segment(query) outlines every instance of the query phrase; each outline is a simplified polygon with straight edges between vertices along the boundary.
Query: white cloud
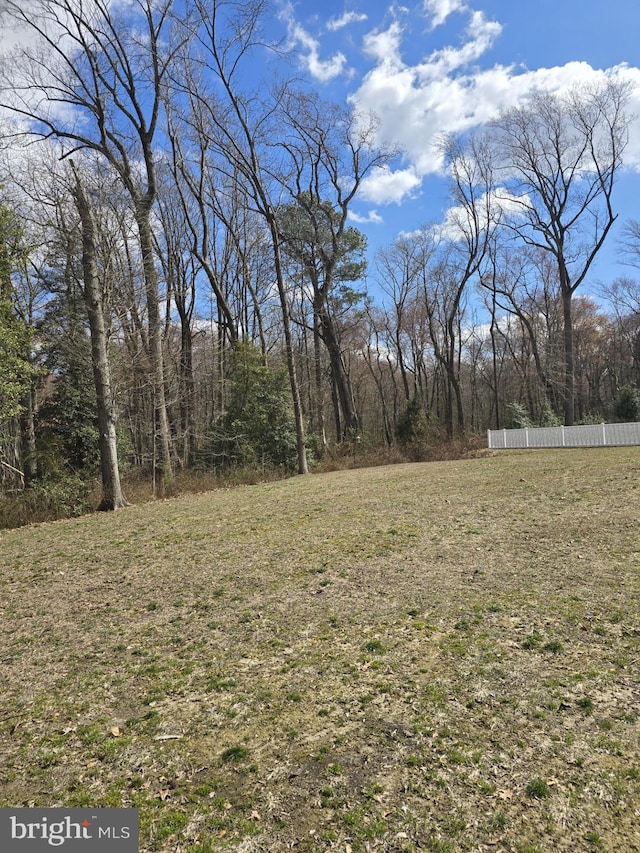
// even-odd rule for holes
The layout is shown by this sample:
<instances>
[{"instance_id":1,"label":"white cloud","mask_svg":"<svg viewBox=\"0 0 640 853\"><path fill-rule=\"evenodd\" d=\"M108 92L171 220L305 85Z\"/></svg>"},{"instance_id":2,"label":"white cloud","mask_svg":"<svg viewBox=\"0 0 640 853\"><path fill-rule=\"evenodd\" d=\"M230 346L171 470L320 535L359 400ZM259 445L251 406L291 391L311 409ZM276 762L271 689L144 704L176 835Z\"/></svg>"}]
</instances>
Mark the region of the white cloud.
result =
<instances>
[{"instance_id":1,"label":"white cloud","mask_svg":"<svg viewBox=\"0 0 640 853\"><path fill-rule=\"evenodd\" d=\"M634 117L631 125L630 132L629 143L625 155L625 164L636 171L640 173L640 68L636 68L624 66L616 70L618 76L623 80L627 81L632 89L632 93L628 109L628 113Z\"/></svg>"},{"instance_id":2,"label":"white cloud","mask_svg":"<svg viewBox=\"0 0 640 853\"><path fill-rule=\"evenodd\" d=\"M398 21L394 21L387 30L375 30L365 35L363 45L364 52L374 60L383 65L398 66L402 66L401 54L400 50L402 38L402 29Z\"/></svg>"},{"instance_id":3,"label":"white cloud","mask_svg":"<svg viewBox=\"0 0 640 853\"><path fill-rule=\"evenodd\" d=\"M433 76L438 77L449 74L458 69L478 60L493 44L502 31L502 27L499 23L488 21L482 12L472 12L470 23L465 33L468 39L461 48L447 47L432 54L425 64Z\"/></svg>"},{"instance_id":4,"label":"white cloud","mask_svg":"<svg viewBox=\"0 0 640 853\"><path fill-rule=\"evenodd\" d=\"M342 16L329 19L326 26L329 31L335 31L351 24L366 21L368 17L365 13L345 12Z\"/></svg>"},{"instance_id":5,"label":"white cloud","mask_svg":"<svg viewBox=\"0 0 640 853\"><path fill-rule=\"evenodd\" d=\"M287 22L288 34L291 47L301 47L301 60L312 77L324 84L346 72L347 65L346 56L341 52L337 52L328 59L322 60L320 56L320 42L312 36L295 20L292 7L289 3L281 12L281 17Z\"/></svg>"},{"instance_id":6,"label":"white cloud","mask_svg":"<svg viewBox=\"0 0 640 853\"><path fill-rule=\"evenodd\" d=\"M497 208L497 212L504 215L513 214L517 215L522 214L525 209L531 206L531 197L527 194L515 195L506 188L497 188L494 193L494 197L491 203Z\"/></svg>"},{"instance_id":7,"label":"white cloud","mask_svg":"<svg viewBox=\"0 0 640 853\"><path fill-rule=\"evenodd\" d=\"M379 125L379 140L402 148L407 166L401 171L380 173L372 177L366 188L370 200L376 204L401 201L402 192L414 195L425 175L441 173L443 164L439 143L442 134L463 132L483 125L497 117L501 111L521 103L534 91L546 91L560 94L577 85L602 83L607 76L629 81L633 91L629 112L640 117L640 69L624 65L598 71L585 62L570 62L562 66L529 70L501 65L480 69L476 65L501 33L501 25L488 19L482 12L471 11L464 3L453 0L425 0L425 10L436 16L446 16L454 11L467 11L468 23L460 46L447 46L410 65L402 59L403 29L396 19L386 30L374 30L364 37L363 48L374 64L363 78L351 101L358 110L376 115ZM640 118L633 122L625 160L627 165L640 171Z\"/></svg>"},{"instance_id":8,"label":"white cloud","mask_svg":"<svg viewBox=\"0 0 640 853\"><path fill-rule=\"evenodd\" d=\"M295 24L290 30L290 39L308 52L302 56L309 72L313 77L321 82L326 82L344 73L347 61L344 53L338 52L328 59L321 60L319 54L320 43L307 33L299 24Z\"/></svg>"},{"instance_id":9,"label":"white cloud","mask_svg":"<svg viewBox=\"0 0 640 853\"><path fill-rule=\"evenodd\" d=\"M412 167L396 170L392 170L387 166L375 168L362 182L359 193L359 197L373 203L380 203L399 202L418 188L422 180Z\"/></svg>"},{"instance_id":10,"label":"white cloud","mask_svg":"<svg viewBox=\"0 0 640 853\"><path fill-rule=\"evenodd\" d=\"M484 227L496 222L500 215L507 214L523 215L523 207L529 204L531 199L526 195L517 196L503 188L498 188L478 198L476 205L476 211ZM447 209L441 223L433 225L430 229L430 233L438 240L446 239L454 242L465 241L465 235L473 233L476 226L475 220L468 209L461 205L451 207Z\"/></svg>"},{"instance_id":11,"label":"white cloud","mask_svg":"<svg viewBox=\"0 0 640 853\"><path fill-rule=\"evenodd\" d=\"M377 210L373 209L365 216L360 215L351 210L348 212L349 219L359 224L381 224L385 220L378 214Z\"/></svg>"},{"instance_id":12,"label":"white cloud","mask_svg":"<svg viewBox=\"0 0 640 853\"><path fill-rule=\"evenodd\" d=\"M431 27L433 29L444 23L449 16L455 12L464 11L468 8L464 0L423 0L423 5L426 12L432 16Z\"/></svg>"}]
</instances>

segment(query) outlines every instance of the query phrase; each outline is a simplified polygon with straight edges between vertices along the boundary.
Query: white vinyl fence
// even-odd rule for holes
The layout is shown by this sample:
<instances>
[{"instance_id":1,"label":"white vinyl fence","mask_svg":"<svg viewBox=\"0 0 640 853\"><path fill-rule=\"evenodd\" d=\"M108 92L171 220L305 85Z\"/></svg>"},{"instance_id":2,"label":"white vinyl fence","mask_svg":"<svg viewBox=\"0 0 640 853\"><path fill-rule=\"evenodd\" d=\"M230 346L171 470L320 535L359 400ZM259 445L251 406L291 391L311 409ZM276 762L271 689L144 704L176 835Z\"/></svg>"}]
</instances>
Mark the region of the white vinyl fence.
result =
<instances>
[{"instance_id":1,"label":"white vinyl fence","mask_svg":"<svg viewBox=\"0 0 640 853\"><path fill-rule=\"evenodd\" d=\"M566 427L552 427L488 430L488 449L542 448L565 447L578 447L640 445L640 422L631 423L601 424Z\"/></svg>"}]
</instances>

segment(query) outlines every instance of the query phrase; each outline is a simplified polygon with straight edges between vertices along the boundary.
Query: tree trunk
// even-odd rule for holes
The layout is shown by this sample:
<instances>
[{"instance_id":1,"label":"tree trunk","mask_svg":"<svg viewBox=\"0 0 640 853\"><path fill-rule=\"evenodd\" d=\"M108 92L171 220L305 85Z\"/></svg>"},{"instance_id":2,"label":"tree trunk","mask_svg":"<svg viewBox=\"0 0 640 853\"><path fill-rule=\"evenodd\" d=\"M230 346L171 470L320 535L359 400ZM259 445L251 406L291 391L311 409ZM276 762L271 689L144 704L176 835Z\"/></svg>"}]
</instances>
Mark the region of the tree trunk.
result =
<instances>
[{"instance_id":1,"label":"tree trunk","mask_svg":"<svg viewBox=\"0 0 640 853\"><path fill-rule=\"evenodd\" d=\"M454 435L453 395L454 396L451 371L448 365L444 365L445 380L442 384L442 389L444 397L444 416L447 439L452 440Z\"/></svg>"},{"instance_id":2,"label":"tree trunk","mask_svg":"<svg viewBox=\"0 0 640 853\"><path fill-rule=\"evenodd\" d=\"M377 390L380 402L380 409L382 417L382 424L386 443L388 447L392 447L393 437L389 420L388 410L382 379L379 369L377 375L374 370L371 358L370 351L366 359L368 368Z\"/></svg>"},{"instance_id":3,"label":"tree trunk","mask_svg":"<svg viewBox=\"0 0 640 853\"><path fill-rule=\"evenodd\" d=\"M343 364L342 355L333 320L326 310L322 309L319 313L319 320L322 333L322 338L328 350L334 386L339 399L343 422L342 435L338 434L337 438L339 442L343 438L352 438L359 430L359 421L350 380Z\"/></svg>"},{"instance_id":4,"label":"tree trunk","mask_svg":"<svg viewBox=\"0 0 640 853\"><path fill-rule=\"evenodd\" d=\"M330 381L332 405L334 418L334 424L336 439L336 443L340 442L343 436L343 431L341 417L341 411L334 377L331 373L331 381Z\"/></svg>"},{"instance_id":5,"label":"tree trunk","mask_svg":"<svg viewBox=\"0 0 640 853\"><path fill-rule=\"evenodd\" d=\"M185 467L189 467L192 463L196 445L195 426L195 386L193 366L193 344L191 327L188 316L179 310L181 325L181 347L179 371L180 383L180 416L182 436L182 462Z\"/></svg>"},{"instance_id":6,"label":"tree trunk","mask_svg":"<svg viewBox=\"0 0 640 853\"><path fill-rule=\"evenodd\" d=\"M565 426L573 426L575 415L575 375L572 308L572 290L563 287L562 292L564 331L563 337L564 341L565 369Z\"/></svg>"},{"instance_id":7,"label":"tree trunk","mask_svg":"<svg viewBox=\"0 0 640 853\"><path fill-rule=\"evenodd\" d=\"M162 496L166 483L172 479L170 448L170 428L166 400L162 338L162 328L159 302L157 276L154 261L152 233L148 215L145 211L143 205L136 204L136 215L143 266L149 330L149 347L159 443L158 452L154 453L157 485Z\"/></svg>"},{"instance_id":8,"label":"tree trunk","mask_svg":"<svg viewBox=\"0 0 640 853\"><path fill-rule=\"evenodd\" d=\"M27 489L38 477L36 445L35 424L35 391L32 386L26 392L22 401L23 410L20 416L20 441L21 461L24 478L24 484Z\"/></svg>"},{"instance_id":9,"label":"tree trunk","mask_svg":"<svg viewBox=\"0 0 640 853\"><path fill-rule=\"evenodd\" d=\"M84 286L83 294L89 320L93 369L97 400L102 487L103 493L99 510L114 510L128 505L121 488L117 451L116 423L107 346L107 336L104 318L102 297L96 256L94 223L90 208L79 179L76 174L75 198L82 225L82 257Z\"/></svg>"},{"instance_id":10,"label":"tree trunk","mask_svg":"<svg viewBox=\"0 0 640 853\"><path fill-rule=\"evenodd\" d=\"M324 405L324 386L322 373L321 342L319 324L317 315L314 311L313 326L313 347L314 369L316 392L317 430L323 452L327 447L327 442L325 422Z\"/></svg>"},{"instance_id":11,"label":"tree trunk","mask_svg":"<svg viewBox=\"0 0 640 853\"><path fill-rule=\"evenodd\" d=\"M399 367L404 391L405 399L407 403L410 401L412 395L410 390L404 358L402 351L402 346L400 334L399 321L395 336L395 342Z\"/></svg>"},{"instance_id":12,"label":"tree trunk","mask_svg":"<svg viewBox=\"0 0 640 853\"><path fill-rule=\"evenodd\" d=\"M448 340L445 347L444 358L444 365L447 383L446 396L446 422L447 438L452 439L455 433L454 420L454 399L458 432L462 433L464 429L464 413L459 376L459 366L457 362L456 349L457 337L453 326L454 320L453 316L447 321L447 330Z\"/></svg>"},{"instance_id":13,"label":"tree trunk","mask_svg":"<svg viewBox=\"0 0 640 853\"><path fill-rule=\"evenodd\" d=\"M274 216L269 207L267 219L270 228L277 284L282 314L286 359L293 402L297 452L298 474L303 475L308 474L308 466L306 452L305 429L298 381L296 370L288 303L286 293L280 250L280 241L277 224Z\"/></svg>"}]
</instances>

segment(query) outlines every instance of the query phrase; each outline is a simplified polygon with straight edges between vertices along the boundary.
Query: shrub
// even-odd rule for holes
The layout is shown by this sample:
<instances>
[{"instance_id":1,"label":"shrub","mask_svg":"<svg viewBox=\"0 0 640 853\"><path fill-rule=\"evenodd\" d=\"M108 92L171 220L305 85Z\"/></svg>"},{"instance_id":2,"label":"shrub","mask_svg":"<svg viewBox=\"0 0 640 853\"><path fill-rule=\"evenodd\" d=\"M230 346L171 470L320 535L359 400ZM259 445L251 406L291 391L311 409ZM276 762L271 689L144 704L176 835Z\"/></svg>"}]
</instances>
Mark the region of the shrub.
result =
<instances>
[{"instance_id":1,"label":"shrub","mask_svg":"<svg viewBox=\"0 0 640 853\"><path fill-rule=\"evenodd\" d=\"M290 398L290 390L286 370L265 365L259 349L248 340L237 344L231 358L228 404L212 448L214 458L223 459L223 467L245 466L282 468L286 471L295 470L297 460L295 426Z\"/></svg>"},{"instance_id":2,"label":"shrub","mask_svg":"<svg viewBox=\"0 0 640 853\"><path fill-rule=\"evenodd\" d=\"M575 425L600 425L603 421L603 417L601 413L593 412L586 412Z\"/></svg>"},{"instance_id":3,"label":"shrub","mask_svg":"<svg viewBox=\"0 0 640 853\"><path fill-rule=\"evenodd\" d=\"M631 422L640 421L640 391L635 387L627 384L620 389L616 398L614 406L614 415L616 419L621 422Z\"/></svg>"},{"instance_id":4,"label":"shrub","mask_svg":"<svg viewBox=\"0 0 640 853\"><path fill-rule=\"evenodd\" d=\"M426 419L419 396L416 393L408 403L406 409L400 417L396 429L396 437L401 446L406 448L407 445L418 444L425 440L427 432L427 424Z\"/></svg>"},{"instance_id":5,"label":"shrub","mask_svg":"<svg viewBox=\"0 0 640 853\"><path fill-rule=\"evenodd\" d=\"M514 429L531 427L532 423L528 412L522 404L513 400L506 406L505 415L505 427Z\"/></svg>"},{"instance_id":6,"label":"shrub","mask_svg":"<svg viewBox=\"0 0 640 853\"><path fill-rule=\"evenodd\" d=\"M549 405L548 401L545 402L540 413L539 422L538 426L545 427L554 427L561 426L563 422L561 417L557 415Z\"/></svg>"},{"instance_id":7,"label":"shrub","mask_svg":"<svg viewBox=\"0 0 640 853\"><path fill-rule=\"evenodd\" d=\"M58 477L47 477L20 493L0 498L0 528L14 528L26 524L78 516L92 511L95 507L92 498L93 482L83 480L76 474L69 474Z\"/></svg>"},{"instance_id":8,"label":"shrub","mask_svg":"<svg viewBox=\"0 0 640 853\"><path fill-rule=\"evenodd\" d=\"M504 422L507 429L523 429L527 427L533 426L529 413L523 405L514 400L506 405Z\"/></svg>"}]
</instances>

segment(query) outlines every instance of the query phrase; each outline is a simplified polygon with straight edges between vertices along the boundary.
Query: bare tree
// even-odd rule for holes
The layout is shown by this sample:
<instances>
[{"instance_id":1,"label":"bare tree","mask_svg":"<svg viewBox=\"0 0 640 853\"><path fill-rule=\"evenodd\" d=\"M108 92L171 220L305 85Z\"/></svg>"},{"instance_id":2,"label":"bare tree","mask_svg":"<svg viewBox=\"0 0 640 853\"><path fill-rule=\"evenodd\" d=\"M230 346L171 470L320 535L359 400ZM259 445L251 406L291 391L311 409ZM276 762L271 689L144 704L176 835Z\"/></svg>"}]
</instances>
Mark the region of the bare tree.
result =
<instances>
[{"instance_id":1,"label":"bare tree","mask_svg":"<svg viewBox=\"0 0 640 853\"><path fill-rule=\"evenodd\" d=\"M626 143L629 118L625 112L629 87L611 80L601 86L576 88L564 96L546 93L536 94L526 103L503 114L494 124L495 144L503 169L505 192L502 197L509 211L509 227L526 243L551 254L555 261L563 306L565 375L564 380L565 424L574 424L575 368L572 313L572 297L585 279L617 216L613 210L612 196Z\"/></svg>"},{"instance_id":2,"label":"bare tree","mask_svg":"<svg viewBox=\"0 0 640 853\"><path fill-rule=\"evenodd\" d=\"M180 115L171 104L171 95L167 97L168 133L171 149L175 189L182 207L184 220L191 238L190 250L200 265L214 295L218 313L218 323L222 339L234 343L238 338L239 318L235 316L226 295L219 271L216 266L217 243L220 229L216 226L225 224L225 200L220 181L218 153L211 144L212 135L216 135L216 129L211 120L211 105L200 97L200 88L195 80L191 80L186 89L188 106ZM185 79L190 79L190 71L185 71ZM186 58L186 68L190 61Z\"/></svg>"},{"instance_id":3,"label":"bare tree","mask_svg":"<svg viewBox=\"0 0 640 853\"><path fill-rule=\"evenodd\" d=\"M450 137L444 141L444 152L449 171L451 207L446 221L441 230L441 240L432 265L422 271L422 290L429 321L429 328L435 355L446 374L445 420L448 437L452 437L456 427L461 432L465 427L463 400L460 377L461 316L468 287L473 280L480 277L489 250L499 214L492 192L493 181L491 152L482 138L472 139L466 144Z\"/></svg>"},{"instance_id":4,"label":"bare tree","mask_svg":"<svg viewBox=\"0 0 640 853\"><path fill-rule=\"evenodd\" d=\"M419 385L423 346L418 336L420 308L419 285L436 248L436 242L430 229L423 229L413 234L396 238L392 246L379 252L377 260L378 277L382 291L391 303L386 309L384 317L387 336L391 343L400 374L404 399L408 402ZM410 379L412 373L416 379L413 389Z\"/></svg>"},{"instance_id":5,"label":"bare tree","mask_svg":"<svg viewBox=\"0 0 640 853\"><path fill-rule=\"evenodd\" d=\"M624 225L622 231L622 239L620 242L621 253L625 262L629 265L640 269L640 220L630 219Z\"/></svg>"},{"instance_id":6,"label":"bare tree","mask_svg":"<svg viewBox=\"0 0 640 853\"><path fill-rule=\"evenodd\" d=\"M156 165L154 147L161 106L161 89L173 54L163 50L172 0L137 0L119 14L106 0L95 0L89 5L75 3L70 0L38 0L31 6L7 0L6 11L30 36L6 62L3 71L3 104L29 123L29 132L44 139L54 139L61 143L63 158L82 148L97 152L116 171L132 202L144 273L153 386L158 421L159 449L157 459L161 485L171 476L170 432L165 393L158 278L154 256L152 212L157 193Z\"/></svg>"},{"instance_id":7,"label":"bare tree","mask_svg":"<svg viewBox=\"0 0 640 853\"><path fill-rule=\"evenodd\" d=\"M615 346L609 370L613 378L615 391L626 384L634 384L640 387L640 281L624 276L617 279L612 283L600 289L600 296L607 301L613 310Z\"/></svg>"},{"instance_id":8,"label":"bare tree","mask_svg":"<svg viewBox=\"0 0 640 853\"><path fill-rule=\"evenodd\" d=\"M159 196L157 207L161 227L155 234L158 245L157 254L163 266L167 304L174 304L178 315L180 330L179 352L177 356L177 387L176 391L178 414L176 427L179 459L186 468L191 464L196 447L195 404L195 384L193 359L194 317L196 306L196 281L201 268L197 258L190 250L192 242L184 214L184 209L176 195L171 175L161 173L161 179L165 179L163 189ZM171 328L171 311L167 309L165 325ZM165 338L171 340L171 334L167 334Z\"/></svg>"},{"instance_id":9,"label":"bare tree","mask_svg":"<svg viewBox=\"0 0 640 853\"><path fill-rule=\"evenodd\" d=\"M277 147L281 126L277 119L282 97L269 98L262 92L248 92L242 84L241 71L250 65L252 52L260 46L260 24L267 5L264 0L230 3L225 0L193 0L186 23L193 38L193 53L186 56L181 76L172 81L176 93L182 92L206 114L207 124L211 131L210 144L220 155L217 167L227 180L241 184L253 209L263 220L271 241L274 279L281 307L285 354L293 403L297 443L298 473L307 474L304 420L296 366L287 289L282 258L282 243L277 220L277 207L282 188L283 162Z\"/></svg>"},{"instance_id":10,"label":"bare tree","mask_svg":"<svg viewBox=\"0 0 640 853\"><path fill-rule=\"evenodd\" d=\"M115 407L108 350L107 327L104 308L104 293L100 280L97 257L97 236L92 208L75 165L72 163L74 182L72 191L80 217L82 236L83 296L87 310L91 337L92 363L96 390L102 487L103 494L99 510L115 510L128 505L121 488L117 448Z\"/></svg>"},{"instance_id":11,"label":"bare tree","mask_svg":"<svg viewBox=\"0 0 640 853\"><path fill-rule=\"evenodd\" d=\"M516 367L525 382L529 409L532 416L559 411L559 400L562 388L562 357L557 348L558 329L556 323L560 301L556 270L549 254L532 247L525 247L525 251L516 251L511 244L496 240L490 251L490 263L480 283L491 299L492 322L490 332L493 344L495 411L499 419L496 343L498 337L503 337L496 314L496 308L506 315L515 315L523 339L517 346L513 338L511 323L507 323L508 331L505 341L510 351L512 365ZM532 359L539 392L532 388L529 376L529 364Z\"/></svg>"},{"instance_id":12,"label":"bare tree","mask_svg":"<svg viewBox=\"0 0 640 853\"><path fill-rule=\"evenodd\" d=\"M316 96L297 91L284 92L283 102L285 122L281 144L290 156L293 167L287 189L292 201L279 212L286 253L298 261L311 285L315 329L328 351L332 383L342 414L342 428L338 429L337 440L358 434L359 419L351 380L341 345L339 325L335 308L341 297L343 302L358 302L358 294L348 285L363 278L366 267L364 259L365 237L356 229L348 225L349 210L364 180L373 170L386 164L395 152L375 146L376 120L328 103Z\"/></svg>"}]
</instances>

